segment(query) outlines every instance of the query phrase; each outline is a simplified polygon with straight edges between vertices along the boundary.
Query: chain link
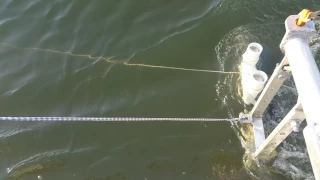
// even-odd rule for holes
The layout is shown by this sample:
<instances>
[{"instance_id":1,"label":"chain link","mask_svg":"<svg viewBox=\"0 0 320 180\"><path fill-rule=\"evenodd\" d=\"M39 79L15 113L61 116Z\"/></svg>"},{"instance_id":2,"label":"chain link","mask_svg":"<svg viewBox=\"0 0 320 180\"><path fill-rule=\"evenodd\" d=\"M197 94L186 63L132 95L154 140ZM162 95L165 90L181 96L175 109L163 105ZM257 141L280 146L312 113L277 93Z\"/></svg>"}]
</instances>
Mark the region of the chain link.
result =
<instances>
[{"instance_id":1,"label":"chain link","mask_svg":"<svg viewBox=\"0 0 320 180\"><path fill-rule=\"evenodd\" d=\"M239 118L227 119L222 119L202 118L152 118L132 117L0 117L0 121L80 121L87 122L100 121L113 122L117 122L126 121L124 122L133 121L179 121L185 122L187 121L192 122L192 121L196 122L201 121L205 122L226 121L230 122L235 121L239 121L240 119Z\"/></svg>"}]
</instances>

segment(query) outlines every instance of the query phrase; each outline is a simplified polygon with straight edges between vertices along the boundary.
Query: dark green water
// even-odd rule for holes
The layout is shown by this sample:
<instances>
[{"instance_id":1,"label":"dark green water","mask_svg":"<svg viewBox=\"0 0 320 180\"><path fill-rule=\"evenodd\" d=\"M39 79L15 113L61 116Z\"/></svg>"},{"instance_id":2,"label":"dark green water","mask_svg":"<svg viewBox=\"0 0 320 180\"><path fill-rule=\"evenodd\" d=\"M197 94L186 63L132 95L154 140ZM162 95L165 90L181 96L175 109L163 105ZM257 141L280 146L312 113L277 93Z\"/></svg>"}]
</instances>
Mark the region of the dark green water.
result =
<instances>
[{"instance_id":1,"label":"dark green water","mask_svg":"<svg viewBox=\"0 0 320 180\"><path fill-rule=\"evenodd\" d=\"M236 117L243 109L241 99L237 93L237 75L233 75L151 68L135 66L124 66L123 62L201 69L237 71L241 55L249 43L254 41L262 44L264 48L260 67L269 74L282 57L278 46L285 32L283 23L288 15L297 14L303 8L320 9L320 2L315 0L203 0L199 1L183 0L9 0L0 0L0 116L117 116L150 117L210 117L217 118ZM230 123L163 123L157 122L135 123L100 123L0 122L0 178L33 180L40 176L45 180L84 180L146 179L150 180L207 179L246 179L251 178L246 172L242 161L244 150ZM102 58L92 58L25 48L40 48L108 58L112 58L113 64ZM14 48L5 44L10 44L22 48Z\"/></svg>"}]
</instances>

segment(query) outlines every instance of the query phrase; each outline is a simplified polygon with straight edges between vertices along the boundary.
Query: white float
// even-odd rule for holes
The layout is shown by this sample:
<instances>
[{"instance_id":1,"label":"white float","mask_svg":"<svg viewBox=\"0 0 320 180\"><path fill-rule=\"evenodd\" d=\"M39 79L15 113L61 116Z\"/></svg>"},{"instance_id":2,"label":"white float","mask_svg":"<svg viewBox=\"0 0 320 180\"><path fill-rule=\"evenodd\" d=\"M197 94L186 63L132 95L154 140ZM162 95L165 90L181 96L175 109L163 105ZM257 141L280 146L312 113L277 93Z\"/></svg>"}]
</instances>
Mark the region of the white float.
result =
<instances>
[{"instance_id":1,"label":"white float","mask_svg":"<svg viewBox=\"0 0 320 180\"><path fill-rule=\"evenodd\" d=\"M256 43L250 43L246 51L242 56L241 69L241 77L242 81L241 82L243 91L242 96L243 101L247 104L255 104L257 95L263 90L264 86L268 79L267 75L265 72L257 70L256 65L259 60L260 55L263 50L263 48L260 44Z\"/></svg>"}]
</instances>

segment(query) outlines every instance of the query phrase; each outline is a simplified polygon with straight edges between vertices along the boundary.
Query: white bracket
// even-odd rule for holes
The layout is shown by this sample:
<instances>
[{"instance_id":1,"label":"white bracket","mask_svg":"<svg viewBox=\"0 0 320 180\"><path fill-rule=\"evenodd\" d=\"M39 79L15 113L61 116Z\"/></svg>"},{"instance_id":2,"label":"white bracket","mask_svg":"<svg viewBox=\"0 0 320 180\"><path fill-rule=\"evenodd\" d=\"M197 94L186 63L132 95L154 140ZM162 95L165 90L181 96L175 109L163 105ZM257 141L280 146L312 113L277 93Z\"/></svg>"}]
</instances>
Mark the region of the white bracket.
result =
<instances>
[{"instance_id":1,"label":"white bracket","mask_svg":"<svg viewBox=\"0 0 320 180\"><path fill-rule=\"evenodd\" d=\"M288 135L293 131L293 129L291 125L294 124L291 122L296 122L296 126L298 124L305 119L305 115L304 114L300 103L297 103L281 122L278 125L267 138L257 150L256 149L255 156L259 159L266 159L270 158L270 155L275 148L282 142L283 142Z\"/></svg>"}]
</instances>

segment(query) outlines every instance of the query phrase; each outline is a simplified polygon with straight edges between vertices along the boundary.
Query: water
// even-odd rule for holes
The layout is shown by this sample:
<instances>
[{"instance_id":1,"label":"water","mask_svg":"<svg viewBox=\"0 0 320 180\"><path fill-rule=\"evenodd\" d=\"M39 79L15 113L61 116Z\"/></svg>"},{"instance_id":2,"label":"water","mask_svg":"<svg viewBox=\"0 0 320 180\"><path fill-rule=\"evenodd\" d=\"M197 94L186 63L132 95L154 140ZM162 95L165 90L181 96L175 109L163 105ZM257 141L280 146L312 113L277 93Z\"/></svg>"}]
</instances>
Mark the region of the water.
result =
<instances>
[{"instance_id":1,"label":"water","mask_svg":"<svg viewBox=\"0 0 320 180\"><path fill-rule=\"evenodd\" d=\"M244 109L238 92L238 75L175 70L123 65L123 62L200 69L237 71L241 55L249 43L254 41L263 44L264 50L259 67L270 75L282 56L278 46L285 32L283 22L288 15L297 13L303 8L320 9L320 2L315 0L296 1L282 0L212 0L194 1L178 0L170 1L142 0L138 1L124 0L119 1L57 0L46 1L36 0L1 0L0 5L0 116L123 116L146 117L211 117L218 118L235 117ZM165 179L249 179L243 160L245 150L230 123L164 123L160 122L130 123L86 123L0 122L0 179L41 179L45 180L68 179L112 180L121 179L146 179L150 180ZM303 173L311 174L310 170L300 166L296 168ZM267 174L259 173L258 178L271 178ZM302 178L298 175L287 178ZM35 48L48 49L52 51L35 49ZM273 179L281 178L274 175Z\"/></svg>"}]
</instances>

